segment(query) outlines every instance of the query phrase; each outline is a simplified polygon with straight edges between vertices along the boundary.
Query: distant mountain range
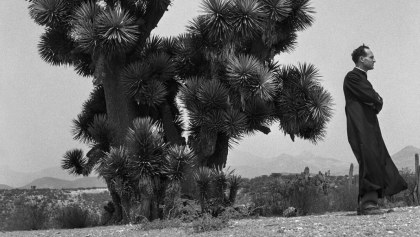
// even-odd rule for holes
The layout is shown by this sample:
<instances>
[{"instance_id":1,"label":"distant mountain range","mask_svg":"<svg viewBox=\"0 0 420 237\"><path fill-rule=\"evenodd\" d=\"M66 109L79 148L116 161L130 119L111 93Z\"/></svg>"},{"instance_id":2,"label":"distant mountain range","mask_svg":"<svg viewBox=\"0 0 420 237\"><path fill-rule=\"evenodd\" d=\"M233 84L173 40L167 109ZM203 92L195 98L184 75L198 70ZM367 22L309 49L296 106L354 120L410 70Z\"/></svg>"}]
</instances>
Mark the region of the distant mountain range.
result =
<instances>
[{"instance_id":1,"label":"distant mountain range","mask_svg":"<svg viewBox=\"0 0 420 237\"><path fill-rule=\"evenodd\" d=\"M38 189L46 188L53 189L59 189L82 188L103 187L107 187L104 181L96 177L85 177L77 179L72 181L55 178L49 177L44 177L42 178L36 179L30 183L22 187L19 188L22 189L29 189L33 186L34 186Z\"/></svg>"},{"instance_id":2,"label":"distant mountain range","mask_svg":"<svg viewBox=\"0 0 420 237\"><path fill-rule=\"evenodd\" d=\"M398 152L393 155L392 154L392 159L397 167L400 169L404 168L408 168L412 171L414 172L415 162L415 158L414 158L416 153L420 155L420 149L416 147L412 146L407 146Z\"/></svg>"},{"instance_id":3,"label":"distant mountain range","mask_svg":"<svg viewBox=\"0 0 420 237\"><path fill-rule=\"evenodd\" d=\"M36 179L44 177L50 177L67 180L74 180L80 178L69 174L64 170L59 167L52 167L41 170L34 172L18 172L13 170L8 167L0 166L0 184L4 184L8 185L12 187L20 187L26 185Z\"/></svg>"},{"instance_id":4,"label":"distant mountain range","mask_svg":"<svg viewBox=\"0 0 420 237\"><path fill-rule=\"evenodd\" d=\"M235 169L235 173L239 174L243 177L250 178L263 175L268 175L272 173L302 173L305 167L309 167L311 173L325 172L329 169L332 175L343 175L348 174L350 165L353 162L339 160L332 158L317 156L307 152L295 156L287 154L282 154L272 158L264 158L248 153L235 150L229 153L226 166ZM414 157L416 153L420 154L420 149L413 146L408 146L391 156L398 169L401 169L406 167L412 170L414 169ZM354 160L354 173L358 173L358 166L356 160Z\"/></svg>"},{"instance_id":5,"label":"distant mountain range","mask_svg":"<svg viewBox=\"0 0 420 237\"><path fill-rule=\"evenodd\" d=\"M344 175L348 173L351 162L339 160L333 158L317 156L307 152L295 156L287 154L282 154L272 158L264 158L248 153L235 150L229 152L226 166L231 170L235 168L235 173L247 178L250 178L263 175L268 175L272 173L302 173L305 167L309 167L311 173L325 172L329 170L332 175ZM59 167L54 167L31 173L16 172L8 168L0 168L0 189L23 188L31 188L31 186L36 186L36 188L77 188L100 187L106 187L104 181L95 177L84 177L82 178L69 175ZM408 146L391 156L398 169L407 167L414 171L414 156L416 153L420 154L420 149L413 146ZM358 171L357 163L355 160L354 174Z\"/></svg>"}]
</instances>

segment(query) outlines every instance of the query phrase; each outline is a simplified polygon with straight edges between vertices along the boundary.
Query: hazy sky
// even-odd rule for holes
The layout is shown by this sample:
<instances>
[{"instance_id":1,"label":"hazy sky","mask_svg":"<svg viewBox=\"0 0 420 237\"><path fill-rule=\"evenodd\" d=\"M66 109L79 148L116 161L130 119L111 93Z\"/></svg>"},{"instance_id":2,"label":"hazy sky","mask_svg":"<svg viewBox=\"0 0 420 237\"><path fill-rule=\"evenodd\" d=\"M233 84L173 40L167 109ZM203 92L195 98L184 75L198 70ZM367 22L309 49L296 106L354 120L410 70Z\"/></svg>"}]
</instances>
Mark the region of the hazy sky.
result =
<instances>
[{"instance_id":1,"label":"hazy sky","mask_svg":"<svg viewBox=\"0 0 420 237\"><path fill-rule=\"evenodd\" d=\"M239 150L249 152L262 157L273 157L282 153L296 154L306 151L319 155L335 158L355 161L347 140L342 84L344 76L354 66L350 57L351 51L363 43L370 46L375 55L377 62L374 70L368 73L368 77L376 90L384 99L384 106L379 116L383 137L390 153L395 153L407 145L420 146L420 49L419 45L420 33L420 1L390 0L315 0L311 5L316 9L315 22L313 26L299 34L297 49L289 55L279 55L278 60L285 64L296 64L300 62L312 63L317 66L323 78L322 84L332 94L334 101L334 116L329 124L325 140L315 145L307 141L300 140L292 141L274 126L270 135L259 134L245 139L231 151ZM92 79L78 76L71 68L50 66L39 57L37 50L38 41L43 29L29 18L27 4L24 0L0 0L0 168L6 166L19 171L30 171L59 165L63 154L67 149L86 147L71 138L71 121L80 112L82 103L87 99L92 87ZM198 14L201 0L175 0L153 33L163 35L176 35L183 32L188 21Z\"/></svg>"}]
</instances>

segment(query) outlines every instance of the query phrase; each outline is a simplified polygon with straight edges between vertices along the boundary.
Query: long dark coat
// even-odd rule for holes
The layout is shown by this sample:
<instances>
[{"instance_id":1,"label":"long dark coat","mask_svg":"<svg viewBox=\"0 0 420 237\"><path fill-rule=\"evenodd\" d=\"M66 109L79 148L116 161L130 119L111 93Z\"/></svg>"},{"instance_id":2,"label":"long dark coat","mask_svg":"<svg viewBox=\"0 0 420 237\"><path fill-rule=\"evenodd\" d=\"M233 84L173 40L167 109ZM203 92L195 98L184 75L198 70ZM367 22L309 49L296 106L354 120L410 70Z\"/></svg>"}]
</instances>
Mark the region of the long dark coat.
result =
<instances>
[{"instance_id":1,"label":"long dark coat","mask_svg":"<svg viewBox=\"0 0 420 237\"><path fill-rule=\"evenodd\" d=\"M348 140L355 156L359 164L359 197L363 196L366 192L377 191L380 198L395 194L407 188L407 184L400 175L388 152L382 137L377 115L382 108L383 100L373 88L371 84L367 79L367 74L359 69L355 68L345 76L343 87L346 103L345 109L347 120L347 130Z\"/></svg>"}]
</instances>

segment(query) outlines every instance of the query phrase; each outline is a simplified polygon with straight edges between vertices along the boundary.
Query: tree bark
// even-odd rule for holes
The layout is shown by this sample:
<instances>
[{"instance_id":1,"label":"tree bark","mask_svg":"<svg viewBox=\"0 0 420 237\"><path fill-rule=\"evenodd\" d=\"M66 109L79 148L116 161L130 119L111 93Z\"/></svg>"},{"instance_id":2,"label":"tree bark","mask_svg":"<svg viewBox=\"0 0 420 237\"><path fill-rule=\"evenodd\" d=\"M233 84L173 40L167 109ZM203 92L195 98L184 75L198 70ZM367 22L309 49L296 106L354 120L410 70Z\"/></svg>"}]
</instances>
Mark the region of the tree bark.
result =
<instances>
[{"instance_id":1,"label":"tree bark","mask_svg":"<svg viewBox=\"0 0 420 237\"><path fill-rule=\"evenodd\" d=\"M121 198L122 214L122 224L126 224L130 222L131 220L130 212L131 208L131 203L130 196L127 194L122 194Z\"/></svg>"},{"instance_id":2,"label":"tree bark","mask_svg":"<svg viewBox=\"0 0 420 237\"><path fill-rule=\"evenodd\" d=\"M225 168L226 164L229 147L229 138L226 134L218 132L217 137L215 148L213 153L209 156L203 157L202 164L204 166L206 166L210 168L215 168L213 167L220 169Z\"/></svg>"},{"instance_id":3,"label":"tree bark","mask_svg":"<svg viewBox=\"0 0 420 237\"><path fill-rule=\"evenodd\" d=\"M107 60L104 54L101 54L96 61L95 74L95 79L101 83L102 83L104 89L107 114L107 119L113 127L115 137L112 138L112 143L109 145L116 147L123 145L125 140L126 133L136 114L135 103L130 100L126 95L122 85L121 86L120 73L124 64L124 60L114 58ZM123 212L121 198L110 180L107 180L107 185L110 192L115 209L112 219L113 223L119 223L123 218Z\"/></svg>"},{"instance_id":4,"label":"tree bark","mask_svg":"<svg viewBox=\"0 0 420 237\"><path fill-rule=\"evenodd\" d=\"M122 212L121 199L118 193L115 189L114 185L112 183L109 179L105 179L106 183L111 196L112 201L114 206L114 211L112 214L111 223L119 223L122 219Z\"/></svg>"},{"instance_id":5,"label":"tree bark","mask_svg":"<svg viewBox=\"0 0 420 237\"><path fill-rule=\"evenodd\" d=\"M169 103L166 101L160 106L159 110L166 139L169 143L176 145L182 145L183 143L182 137L180 132L176 127L174 121L174 117L171 110Z\"/></svg>"},{"instance_id":6,"label":"tree bark","mask_svg":"<svg viewBox=\"0 0 420 237\"><path fill-rule=\"evenodd\" d=\"M109 60L105 60L105 55L100 55L97 61L96 74L102 82L105 94L106 107L107 111L107 120L111 123L115 130L115 135L112 146L119 146L123 144L125 139L126 133L128 128L131 124L136 114L136 106L134 101L127 97L120 79L120 73L124 65L124 60L113 58Z\"/></svg>"}]
</instances>

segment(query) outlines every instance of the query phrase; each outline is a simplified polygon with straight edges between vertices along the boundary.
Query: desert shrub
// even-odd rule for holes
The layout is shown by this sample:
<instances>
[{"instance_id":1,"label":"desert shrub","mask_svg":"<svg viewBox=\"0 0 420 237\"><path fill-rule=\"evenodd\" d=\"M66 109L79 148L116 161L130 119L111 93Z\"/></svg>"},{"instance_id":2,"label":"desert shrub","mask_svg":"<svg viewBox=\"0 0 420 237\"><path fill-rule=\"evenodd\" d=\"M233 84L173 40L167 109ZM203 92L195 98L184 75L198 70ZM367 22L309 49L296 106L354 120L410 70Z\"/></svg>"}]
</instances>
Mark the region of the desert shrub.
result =
<instances>
[{"instance_id":1,"label":"desert shrub","mask_svg":"<svg viewBox=\"0 0 420 237\"><path fill-rule=\"evenodd\" d=\"M252 202L254 203L256 214L263 216L273 216L282 215L283 210L289 206L288 200L282 197L286 196L286 181L280 178L271 178L267 176L263 176L255 180L256 182L255 184L251 184L250 189L250 193Z\"/></svg>"},{"instance_id":2,"label":"desert shrub","mask_svg":"<svg viewBox=\"0 0 420 237\"><path fill-rule=\"evenodd\" d=\"M177 198L173 201L173 205L166 209L166 206L165 209L165 218L168 219L179 219L184 222L191 222L197 218L198 218L201 212L201 208L199 203L197 202L199 201L183 198Z\"/></svg>"},{"instance_id":3,"label":"desert shrub","mask_svg":"<svg viewBox=\"0 0 420 237\"><path fill-rule=\"evenodd\" d=\"M198 194L198 198L201 208L201 212L206 213L210 213L215 217L223 213L226 207L233 206L236 200L237 194L241 186L242 180L241 176L234 174L234 170L229 171L229 169L225 170L220 170L215 168L211 169L206 167L200 167L194 175L194 179L196 183Z\"/></svg>"},{"instance_id":4,"label":"desert shrub","mask_svg":"<svg viewBox=\"0 0 420 237\"><path fill-rule=\"evenodd\" d=\"M112 218L113 214L115 210L115 209L114 205L112 201L108 201L104 203L103 208L101 211L100 221L101 225L105 225L109 223Z\"/></svg>"},{"instance_id":5,"label":"desert shrub","mask_svg":"<svg viewBox=\"0 0 420 237\"><path fill-rule=\"evenodd\" d=\"M218 217L214 217L210 214L205 212L202 216L197 219L192 223L192 227L195 233L220 230L228 226L229 219L222 215L222 216Z\"/></svg>"},{"instance_id":6,"label":"desert shrub","mask_svg":"<svg viewBox=\"0 0 420 237\"><path fill-rule=\"evenodd\" d=\"M407 189L393 196L388 198L388 201L395 205L403 205L403 206L407 205L411 206L412 205L416 205L415 195L416 181L415 173L411 170L408 168L403 168L403 169L399 171L401 176L403 177L407 184Z\"/></svg>"},{"instance_id":7,"label":"desert shrub","mask_svg":"<svg viewBox=\"0 0 420 237\"><path fill-rule=\"evenodd\" d=\"M356 185L345 185L345 184L339 186L332 190L330 195L332 196L331 201L331 210L336 211L354 211L356 210L358 205L357 201L358 197L358 186Z\"/></svg>"},{"instance_id":8,"label":"desert shrub","mask_svg":"<svg viewBox=\"0 0 420 237\"><path fill-rule=\"evenodd\" d=\"M83 228L91 226L96 226L99 222L99 218L97 214L92 213L87 210L85 210L80 207L76 205L71 205L69 206L63 207L59 212L56 218L56 221L59 227L60 228L64 228L68 229L75 228Z\"/></svg>"},{"instance_id":9,"label":"desert shrub","mask_svg":"<svg viewBox=\"0 0 420 237\"><path fill-rule=\"evenodd\" d=\"M270 176L265 175L251 179L240 193L238 199L243 200L245 196L250 196L251 202L255 211L255 214L265 216L281 216L288 207L293 207L297 209L299 215L322 213L327 211L331 211L331 204L334 197L331 193L334 185L332 181L332 177L327 173L323 174L320 172L316 175L310 175L307 168L304 173L291 175L282 175L274 174Z\"/></svg>"},{"instance_id":10,"label":"desert shrub","mask_svg":"<svg viewBox=\"0 0 420 237\"><path fill-rule=\"evenodd\" d=\"M33 200L29 201L22 198L19 199L14 202L15 208L11 215L6 221L6 230L36 230L48 228L47 227L49 219L49 213L46 203L39 200Z\"/></svg>"}]
</instances>

